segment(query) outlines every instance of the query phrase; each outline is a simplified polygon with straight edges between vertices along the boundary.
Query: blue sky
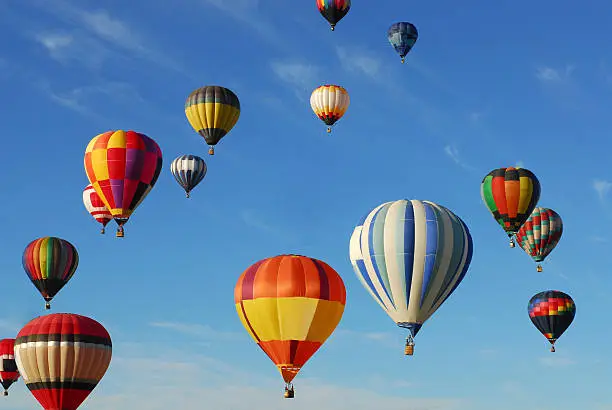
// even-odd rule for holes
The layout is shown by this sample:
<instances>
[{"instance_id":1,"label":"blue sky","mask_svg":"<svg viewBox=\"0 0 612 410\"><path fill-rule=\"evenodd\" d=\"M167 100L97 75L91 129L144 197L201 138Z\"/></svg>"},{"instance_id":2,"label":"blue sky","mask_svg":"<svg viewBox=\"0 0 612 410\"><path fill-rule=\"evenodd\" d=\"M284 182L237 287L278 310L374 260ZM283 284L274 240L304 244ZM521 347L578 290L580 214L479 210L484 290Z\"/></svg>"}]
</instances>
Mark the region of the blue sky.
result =
<instances>
[{"instance_id":1,"label":"blue sky","mask_svg":"<svg viewBox=\"0 0 612 410\"><path fill-rule=\"evenodd\" d=\"M4 242L0 250L4 310L0 316L0 337L11 337L32 317L44 313L42 300L21 269L21 253L28 242L40 236L55 235L75 243L81 258L76 275L54 300L53 311L85 314L103 323L114 340L114 355L110 370L82 408L92 410L118 409L217 408L322 409L512 410L610 409L608 340L610 237L612 176L609 165L612 89L612 55L608 44L611 6L602 0L583 4L545 0L520 4L515 1L357 2L333 34L311 0L296 2L294 12L279 0L230 0L120 1L8 0L0 3L0 88L3 98L0 126L5 170L0 182ZM404 336L359 284L348 259L348 243L353 227L365 213L380 203L403 198L431 200L452 209L471 228L475 249L470 271L458 290L425 325L417 337L415 357L403 357ZM296 379L296 400L282 400L282 380L269 360L241 327L233 305L233 288L240 273L257 260L283 253L299 253L325 260L342 275L348 291L346 312L337 330ZM134 129L153 137L163 149L164 167L160 180L126 226L126 237L102 236L80 200L87 181L82 163L85 146L93 136L111 129ZM490 169L518 164L533 170L543 186L539 205L556 210L564 218L565 235L538 275L530 258L519 249L512 249L480 199L479 183ZM209 158L204 140L192 131L184 115L184 100L193 88L216 84L229 87L239 96L243 110L237 125ZM551 355L547 341L532 325L525 310L532 294L554 288L571 294L577 305L577 318ZM330 136L307 103L312 89L324 83L342 84L351 94L351 106ZM208 175L187 200L168 170L172 159L183 154L202 155L208 163ZM403 66L386 39L387 26L402 19L416 24L421 36ZM39 408L22 382L11 389L11 410Z\"/></svg>"}]
</instances>

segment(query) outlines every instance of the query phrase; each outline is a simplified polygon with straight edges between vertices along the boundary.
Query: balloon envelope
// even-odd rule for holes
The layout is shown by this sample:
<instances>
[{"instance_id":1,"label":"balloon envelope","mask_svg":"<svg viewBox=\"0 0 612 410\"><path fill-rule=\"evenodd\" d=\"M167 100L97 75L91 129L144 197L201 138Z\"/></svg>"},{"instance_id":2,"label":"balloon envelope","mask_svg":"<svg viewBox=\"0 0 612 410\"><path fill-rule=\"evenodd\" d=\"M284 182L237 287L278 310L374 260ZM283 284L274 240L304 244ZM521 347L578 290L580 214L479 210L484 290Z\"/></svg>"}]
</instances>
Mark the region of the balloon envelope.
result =
<instances>
[{"instance_id":1,"label":"balloon envelope","mask_svg":"<svg viewBox=\"0 0 612 410\"><path fill-rule=\"evenodd\" d=\"M399 200L381 204L368 213L355 228L351 236L349 250L351 263L357 276L367 291L398 326L408 329L414 338L423 324L454 291L464 278L471 262L473 247L471 235L465 223L451 211L444 207L429 201L411 200Z\"/></svg>"},{"instance_id":2,"label":"balloon envelope","mask_svg":"<svg viewBox=\"0 0 612 410\"><path fill-rule=\"evenodd\" d=\"M322 85L314 90L311 95L310 102L312 110L325 124L329 126L328 131L329 133L332 127L346 112L350 103L350 98L348 93L345 88L337 85Z\"/></svg>"},{"instance_id":3,"label":"balloon envelope","mask_svg":"<svg viewBox=\"0 0 612 410\"><path fill-rule=\"evenodd\" d=\"M193 91L188 97L185 104L185 114L192 128L202 136L210 147L209 154L214 154L214 147L224 136L228 134L238 121L240 114L240 103L237 96L234 92L227 88L219 86L204 86Z\"/></svg>"},{"instance_id":4,"label":"balloon envelope","mask_svg":"<svg viewBox=\"0 0 612 410\"><path fill-rule=\"evenodd\" d=\"M83 194L83 200L85 207L95 220L101 224L102 224L103 228L107 225L109 221L113 219L112 215L104 203L91 184L84 189ZM101 231L104 232L104 229Z\"/></svg>"},{"instance_id":5,"label":"balloon envelope","mask_svg":"<svg viewBox=\"0 0 612 410\"><path fill-rule=\"evenodd\" d=\"M522 249L536 262L542 262L549 255L559 242L563 232L563 223L561 218L554 210L537 206L516 235L517 240ZM538 270L541 270L540 264L539 266Z\"/></svg>"},{"instance_id":6,"label":"balloon envelope","mask_svg":"<svg viewBox=\"0 0 612 410\"><path fill-rule=\"evenodd\" d=\"M282 255L261 260L244 271L237 281L234 293L236 310L243 325L253 339L275 364L286 383L290 383L304 365L322 345L335 329L342 317L346 301L346 290L342 279L334 269L324 262L310 257L295 255Z\"/></svg>"},{"instance_id":7,"label":"balloon envelope","mask_svg":"<svg viewBox=\"0 0 612 410\"><path fill-rule=\"evenodd\" d=\"M531 298L528 305L528 313L531 320L534 325L549 341L553 346L556 341L569 327L574 319L576 311L576 307L572 298L564 292L553 290L549 290L538 293Z\"/></svg>"},{"instance_id":8,"label":"balloon envelope","mask_svg":"<svg viewBox=\"0 0 612 410\"><path fill-rule=\"evenodd\" d=\"M509 167L495 169L485 176L481 184L481 197L494 218L507 234L511 237L516 233L529 217L537 205L541 191L540 184L536 176L529 169Z\"/></svg>"},{"instance_id":9,"label":"balloon envelope","mask_svg":"<svg viewBox=\"0 0 612 410\"><path fill-rule=\"evenodd\" d=\"M109 334L101 324L94 320L84 316L73 314L61 313L38 317L29 322L18 334L15 343L15 355L18 368L28 389L45 410L76 410L97 385L104 375L110 363L112 354L112 344Z\"/></svg>"},{"instance_id":10,"label":"balloon envelope","mask_svg":"<svg viewBox=\"0 0 612 410\"><path fill-rule=\"evenodd\" d=\"M329 22L332 31L334 30L336 25L349 12L351 5L351 0L316 0L317 8L323 17Z\"/></svg>"},{"instance_id":11,"label":"balloon envelope","mask_svg":"<svg viewBox=\"0 0 612 410\"><path fill-rule=\"evenodd\" d=\"M18 380L19 374L14 355L14 345L15 339L4 339L0 341L0 384L4 389L4 396L8 395L8 390L11 385Z\"/></svg>"},{"instance_id":12,"label":"balloon envelope","mask_svg":"<svg viewBox=\"0 0 612 410\"><path fill-rule=\"evenodd\" d=\"M90 141L85 151L84 164L88 179L95 190L120 227L126 223L134 211L149 193L157 181L162 167L162 153L160 148L154 140L143 134L133 131L116 130L106 132L95 137Z\"/></svg>"},{"instance_id":13,"label":"balloon envelope","mask_svg":"<svg viewBox=\"0 0 612 410\"><path fill-rule=\"evenodd\" d=\"M79 260L79 256L75 247L69 241L55 237L43 237L30 242L26 247L22 256L22 264L25 271L31 281L43 297L47 303L47 308L50 308L49 303L55 296L68 282L74 274L78 266Z\"/></svg>"},{"instance_id":14,"label":"balloon envelope","mask_svg":"<svg viewBox=\"0 0 612 410\"><path fill-rule=\"evenodd\" d=\"M418 30L414 25L408 22L398 22L390 26L387 33L388 40L395 50L400 55L403 63L405 57L410 51L418 39Z\"/></svg>"},{"instance_id":15,"label":"balloon envelope","mask_svg":"<svg viewBox=\"0 0 612 410\"><path fill-rule=\"evenodd\" d=\"M171 164L171 173L179 185L185 190L187 197L189 197L190 193L204 178L207 172L207 165L203 159L194 155L183 155L173 160Z\"/></svg>"}]
</instances>

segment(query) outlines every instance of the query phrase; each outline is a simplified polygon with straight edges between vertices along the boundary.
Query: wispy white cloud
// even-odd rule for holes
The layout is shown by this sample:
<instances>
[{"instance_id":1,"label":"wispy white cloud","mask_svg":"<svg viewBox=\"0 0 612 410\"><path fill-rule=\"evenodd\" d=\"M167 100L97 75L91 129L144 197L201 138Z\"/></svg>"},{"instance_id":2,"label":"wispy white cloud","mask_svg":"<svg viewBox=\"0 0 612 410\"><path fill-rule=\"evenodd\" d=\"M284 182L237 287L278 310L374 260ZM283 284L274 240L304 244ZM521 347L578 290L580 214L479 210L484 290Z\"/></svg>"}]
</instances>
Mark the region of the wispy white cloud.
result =
<instances>
[{"instance_id":1,"label":"wispy white cloud","mask_svg":"<svg viewBox=\"0 0 612 410\"><path fill-rule=\"evenodd\" d=\"M36 2L39 7L71 25L71 29L58 32L37 33L31 36L38 42L45 46L51 57L64 62L70 60L83 62L90 66L99 67L102 62L110 57L119 54L124 58L144 58L161 67L177 71L183 74L187 74L176 60L157 50L145 40L143 35L139 33L133 28L135 24L119 19L104 9L88 10L77 7L74 3L61 0L55 0L53 4L46 2Z\"/></svg>"},{"instance_id":2,"label":"wispy white cloud","mask_svg":"<svg viewBox=\"0 0 612 410\"><path fill-rule=\"evenodd\" d=\"M554 368L562 367L566 367L572 365L576 363L575 361L565 356L560 356L557 354L553 355L550 355L540 358L539 361L542 365L549 367L556 367Z\"/></svg>"},{"instance_id":3,"label":"wispy white cloud","mask_svg":"<svg viewBox=\"0 0 612 410\"><path fill-rule=\"evenodd\" d=\"M453 145L445 145L444 150L445 154L454 162L461 167L466 169L473 170L474 168L464 162L461 157L459 150Z\"/></svg>"},{"instance_id":4,"label":"wispy white cloud","mask_svg":"<svg viewBox=\"0 0 612 410\"><path fill-rule=\"evenodd\" d=\"M363 49L357 48L351 48L336 46L336 52L337 56L344 68L348 71L364 74L374 79L378 79L381 67L380 59L375 55L373 53Z\"/></svg>"},{"instance_id":5,"label":"wispy white cloud","mask_svg":"<svg viewBox=\"0 0 612 410\"><path fill-rule=\"evenodd\" d=\"M484 113L483 112L475 111L476 112L472 112L469 114L469 118L471 122L476 123L480 122L484 115Z\"/></svg>"},{"instance_id":6,"label":"wispy white cloud","mask_svg":"<svg viewBox=\"0 0 612 410\"><path fill-rule=\"evenodd\" d=\"M360 340L386 346L392 348L403 349L401 342L398 343L398 338L396 334L389 333L385 332L372 332L360 331L344 329L337 329L333 334L340 338L348 336L352 340Z\"/></svg>"},{"instance_id":7,"label":"wispy white cloud","mask_svg":"<svg viewBox=\"0 0 612 410\"><path fill-rule=\"evenodd\" d=\"M259 373L255 373L243 365L234 365L212 358L170 348L158 353L152 354L144 353L135 357L118 354L113 357L110 367L100 384L87 400L87 409L92 410L132 409L137 410L165 410L169 408L193 409L202 407L202 403L211 408L236 409L245 407L245 397L250 407L259 409L284 410L288 403L282 399L282 379L274 372L273 365ZM314 408L342 410L367 410L378 407L393 410L466 410L471 408L465 400L450 397L402 397L401 393L410 383L388 379L381 375L371 375L380 381L373 386L368 383L361 383L362 388L353 388L336 384L327 380L298 377L294 382L296 390L296 398L290 405L296 410L308 410ZM23 386L17 386L11 393L11 410L29 410L36 407L34 400ZM379 384L381 393L374 390Z\"/></svg>"},{"instance_id":8,"label":"wispy white cloud","mask_svg":"<svg viewBox=\"0 0 612 410\"><path fill-rule=\"evenodd\" d=\"M170 330L200 338L210 340L219 340L224 341L239 340L243 339L243 335L235 332L226 332L217 330L207 325L175 322L151 322L150 326L158 328Z\"/></svg>"},{"instance_id":9,"label":"wispy white cloud","mask_svg":"<svg viewBox=\"0 0 612 410\"><path fill-rule=\"evenodd\" d=\"M100 107L105 107L123 105L128 107L141 106L148 104L138 91L132 84L120 82L105 82L93 85L83 86L70 89L66 91L55 91L48 82L43 81L38 84L42 92L46 93L49 98L59 105L100 122L107 122L104 112Z\"/></svg>"},{"instance_id":10,"label":"wispy white cloud","mask_svg":"<svg viewBox=\"0 0 612 410\"><path fill-rule=\"evenodd\" d=\"M270 63L272 70L277 77L283 81L302 90L311 90L315 88L317 76L319 72L319 68L313 65L296 61L281 61L277 60Z\"/></svg>"},{"instance_id":11,"label":"wispy white cloud","mask_svg":"<svg viewBox=\"0 0 612 410\"><path fill-rule=\"evenodd\" d=\"M593 242L600 243L605 243L609 242L609 239L605 237L595 235L588 238Z\"/></svg>"},{"instance_id":12,"label":"wispy white cloud","mask_svg":"<svg viewBox=\"0 0 612 410\"><path fill-rule=\"evenodd\" d=\"M92 69L101 69L103 63L112 53L99 42L88 36L77 36L59 31L61 32L53 32L35 33L33 36L36 41L45 48L51 58L63 64L72 64L74 61L80 63Z\"/></svg>"},{"instance_id":13,"label":"wispy white cloud","mask_svg":"<svg viewBox=\"0 0 612 410\"><path fill-rule=\"evenodd\" d=\"M271 235L281 238L288 242L292 242L297 239L292 232L284 230L275 225L270 223L255 210L251 209L245 209L240 212L240 217L245 224L250 227Z\"/></svg>"},{"instance_id":14,"label":"wispy white cloud","mask_svg":"<svg viewBox=\"0 0 612 410\"><path fill-rule=\"evenodd\" d=\"M606 197L612 187L612 182L604 180L597 179L593 181L593 188L596 192L600 200L604 201Z\"/></svg>"},{"instance_id":15,"label":"wispy white cloud","mask_svg":"<svg viewBox=\"0 0 612 410\"><path fill-rule=\"evenodd\" d=\"M285 45L284 36L280 35L272 22L270 22L260 10L262 4L257 0L234 0L230 1L224 0L196 0L201 4L208 7L217 9L231 18L244 24L256 32L262 39L271 44L281 48Z\"/></svg>"},{"instance_id":16,"label":"wispy white cloud","mask_svg":"<svg viewBox=\"0 0 612 410\"><path fill-rule=\"evenodd\" d=\"M567 81L570 79L571 75L575 69L575 65L566 65L564 69L556 69L551 67L545 66L538 67L535 74L537 79L543 82L554 83L562 83Z\"/></svg>"}]
</instances>

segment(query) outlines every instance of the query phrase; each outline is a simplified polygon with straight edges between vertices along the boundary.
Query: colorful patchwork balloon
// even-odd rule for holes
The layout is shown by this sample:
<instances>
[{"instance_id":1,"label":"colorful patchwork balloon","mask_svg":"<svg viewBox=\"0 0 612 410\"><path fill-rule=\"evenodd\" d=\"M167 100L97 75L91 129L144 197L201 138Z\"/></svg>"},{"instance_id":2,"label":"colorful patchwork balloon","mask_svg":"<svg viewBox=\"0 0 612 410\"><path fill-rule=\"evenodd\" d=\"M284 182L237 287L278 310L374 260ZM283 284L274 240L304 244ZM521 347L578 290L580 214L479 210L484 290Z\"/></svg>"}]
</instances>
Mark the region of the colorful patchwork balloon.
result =
<instances>
[{"instance_id":1,"label":"colorful patchwork balloon","mask_svg":"<svg viewBox=\"0 0 612 410\"><path fill-rule=\"evenodd\" d=\"M541 189L539 181L529 169L509 167L495 169L485 176L481 184L481 197L494 218L507 234L510 239L510 248L515 246L513 237L529 217L539 201Z\"/></svg>"},{"instance_id":2,"label":"colorful patchwork balloon","mask_svg":"<svg viewBox=\"0 0 612 410\"><path fill-rule=\"evenodd\" d=\"M323 17L327 20L330 25L332 31L334 31L337 24L342 18L344 18L349 11L351 6L351 0L316 0L317 8Z\"/></svg>"},{"instance_id":3,"label":"colorful patchwork balloon","mask_svg":"<svg viewBox=\"0 0 612 410\"><path fill-rule=\"evenodd\" d=\"M74 274L78 266L79 260L79 256L76 248L69 241L55 237L43 237L30 242L26 247L22 256L22 264L25 271L31 281L43 297L46 302L46 309L50 309L50 302L55 296L68 282Z\"/></svg>"},{"instance_id":4,"label":"colorful patchwork balloon","mask_svg":"<svg viewBox=\"0 0 612 410\"><path fill-rule=\"evenodd\" d=\"M160 148L154 140L143 134L133 131L116 130L106 132L95 137L90 141L85 151L84 164L88 179L118 225L116 237L124 237L124 226L134 211L149 193L157 181L162 167L162 153Z\"/></svg>"},{"instance_id":5,"label":"colorful patchwork balloon","mask_svg":"<svg viewBox=\"0 0 612 410\"><path fill-rule=\"evenodd\" d=\"M90 318L76 314L60 313L38 317L32 320L18 333L14 347L17 366L28 389L45 410L76 410L91 393L103 377L110 363L112 354L112 342L107 330L98 322Z\"/></svg>"},{"instance_id":6,"label":"colorful patchwork balloon","mask_svg":"<svg viewBox=\"0 0 612 410\"><path fill-rule=\"evenodd\" d=\"M530 216L517 233L516 236L518 243L525 252L532 257L537 264L537 271L542 273L542 267L540 263L549 255L559 242L563 232L563 223L561 217L554 211L548 208L536 207Z\"/></svg>"},{"instance_id":7,"label":"colorful patchwork balloon","mask_svg":"<svg viewBox=\"0 0 612 410\"><path fill-rule=\"evenodd\" d=\"M285 382L285 398L294 398L294 391L292 381L301 369L333 332L342 318L346 301L346 290L342 279L334 269L324 262L310 257L295 255L281 255L259 261L245 270L239 278L235 287L234 296L237 313L243 325L253 339L276 365Z\"/></svg>"},{"instance_id":8,"label":"colorful patchwork balloon","mask_svg":"<svg viewBox=\"0 0 612 410\"><path fill-rule=\"evenodd\" d=\"M574 319L576 311L576 307L572 298L568 295L562 292L554 290L548 290L537 294L532 297L528 305L528 313L531 320L534 325L548 340L551 344L551 352L555 352L555 343L559 338L569 327Z\"/></svg>"}]
</instances>

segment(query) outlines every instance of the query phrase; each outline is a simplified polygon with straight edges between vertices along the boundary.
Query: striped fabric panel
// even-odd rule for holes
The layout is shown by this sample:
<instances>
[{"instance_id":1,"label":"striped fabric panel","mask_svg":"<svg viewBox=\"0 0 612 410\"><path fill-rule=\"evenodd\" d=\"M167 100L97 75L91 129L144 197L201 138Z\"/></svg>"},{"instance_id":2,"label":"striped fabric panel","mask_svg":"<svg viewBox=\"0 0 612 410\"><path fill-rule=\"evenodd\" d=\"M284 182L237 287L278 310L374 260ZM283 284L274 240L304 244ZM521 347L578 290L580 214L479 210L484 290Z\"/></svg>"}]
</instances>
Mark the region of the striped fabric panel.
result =
<instances>
[{"instance_id":1,"label":"striped fabric panel","mask_svg":"<svg viewBox=\"0 0 612 410\"><path fill-rule=\"evenodd\" d=\"M554 211L548 208L536 207L528 219L523 225L516 235L519 245L537 262L541 262L549 255L559 242L563 232L563 225L561 217Z\"/></svg>"},{"instance_id":2,"label":"striped fabric panel","mask_svg":"<svg viewBox=\"0 0 612 410\"><path fill-rule=\"evenodd\" d=\"M171 172L177 182L188 192L190 191L202 181L207 172L207 165L203 159L194 155L184 155L174 159L171 165Z\"/></svg>"},{"instance_id":3,"label":"striped fabric panel","mask_svg":"<svg viewBox=\"0 0 612 410\"><path fill-rule=\"evenodd\" d=\"M370 294L396 323L403 326L416 328L431 316L454 290L466 274L471 259L473 246L469 232L464 223L448 209L428 201L408 200L400 200L383 204L372 210L361 225L356 227L351 238L349 249L351 262L358 277Z\"/></svg>"},{"instance_id":4,"label":"striped fabric panel","mask_svg":"<svg viewBox=\"0 0 612 410\"><path fill-rule=\"evenodd\" d=\"M340 119L346 112L350 103L350 98L348 93L345 88L337 85L323 85L314 90L311 95L310 102L312 109L318 117L328 125L332 125Z\"/></svg>"},{"instance_id":5,"label":"striped fabric panel","mask_svg":"<svg viewBox=\"0 0 612 410\"><path fill-rule=\"evenodd\" d=\"M79 256L75 247L69 241L54 237L43 237L30 242L26 247L23 253L22 260L23 267L31 280L56 279L64 281L68 281L74 274L78 266L79 260Z\"/></svg>"}]
</instances>

